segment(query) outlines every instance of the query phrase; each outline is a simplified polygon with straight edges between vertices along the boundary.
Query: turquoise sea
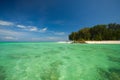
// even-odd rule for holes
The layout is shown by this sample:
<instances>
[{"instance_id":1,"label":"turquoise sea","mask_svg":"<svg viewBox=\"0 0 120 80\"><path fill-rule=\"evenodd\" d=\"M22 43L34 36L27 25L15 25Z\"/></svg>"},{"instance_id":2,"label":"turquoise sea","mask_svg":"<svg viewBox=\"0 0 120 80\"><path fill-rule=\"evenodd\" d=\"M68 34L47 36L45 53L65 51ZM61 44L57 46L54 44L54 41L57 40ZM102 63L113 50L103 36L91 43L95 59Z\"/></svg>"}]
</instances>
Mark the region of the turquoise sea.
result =
<instances>
[{"instance_id":1,"label":"turquoise sea","mask_svg":"<svg viewBox=\"0 0 120 80\"><path fill-rule=\"evenodd\" d=\"M18 42L1 42L0 45L0 80L120 80L120 44L63 44L52 42L38 42L34 43L24 42L16 43Z\"/></svg>"}]
</instances>

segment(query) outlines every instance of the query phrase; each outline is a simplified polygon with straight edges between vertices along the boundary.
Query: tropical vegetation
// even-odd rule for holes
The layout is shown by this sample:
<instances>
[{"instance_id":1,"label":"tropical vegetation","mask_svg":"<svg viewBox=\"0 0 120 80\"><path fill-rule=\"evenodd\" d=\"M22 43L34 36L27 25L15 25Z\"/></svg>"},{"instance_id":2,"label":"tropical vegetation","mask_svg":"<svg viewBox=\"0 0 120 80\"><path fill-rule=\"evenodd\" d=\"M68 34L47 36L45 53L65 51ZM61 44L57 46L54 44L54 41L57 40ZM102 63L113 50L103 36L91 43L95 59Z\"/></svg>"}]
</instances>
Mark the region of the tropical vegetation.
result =
<instances>
[{"instance_id":1,"label":"tropical vegetation","mask_svg":"<svg viewBox=\"0 0 120 80\"><path fill-rule=\"evenodd\" d=\"M69 36L69 40L74 41L78 41L93 40L120 40L120 24L112 23L108 24L107 25L105 24L96 25L92 27L86 27L82 29L80 29L80 30L76 32L72 32Z\"/></svg>"}]
</instances>

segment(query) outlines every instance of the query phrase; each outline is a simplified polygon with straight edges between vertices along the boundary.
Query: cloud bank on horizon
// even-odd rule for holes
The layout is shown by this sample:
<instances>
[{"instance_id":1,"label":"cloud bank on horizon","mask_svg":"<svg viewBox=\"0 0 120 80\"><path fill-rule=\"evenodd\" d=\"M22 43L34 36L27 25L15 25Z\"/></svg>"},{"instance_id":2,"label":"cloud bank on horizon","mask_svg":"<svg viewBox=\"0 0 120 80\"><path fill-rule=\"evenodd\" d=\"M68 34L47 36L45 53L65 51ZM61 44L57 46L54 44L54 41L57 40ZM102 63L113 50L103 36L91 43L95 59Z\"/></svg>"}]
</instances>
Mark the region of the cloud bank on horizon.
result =
<instances>
[{"instance_id":1,"label":"cloud bank on horizon","mask_svg":"<svg viewBox=\"0 0 120 80\"><path fill-rule=\"evenodd\" d=\"M61 41L68 40L68 36L71 32L76 31L84 27L92 27L93 25L102 24L116 23L120 23L120 0L0 0L0 41Z\"/></svg>"},{"instance_id":2,"label":"cloud bank on horizon","mask_svg":"<svg viewBox=\"0 0 120 80\"><path fill-rule=\"evenodd\" d=\"M49 28L45 27L40 29L38 27L34 26L26 26L22 24L14 24L16 23L6 21L0 20L0 41L53 41L66 40L65 37L63 38L60 37L65 35L65 33L63 32L57 32L49 30L47 29ZM38 36L42 34L43 35L44 35L46 36ZM49 34L49 36L48 36L45 34Z\"/></svg>"}]
</instances>

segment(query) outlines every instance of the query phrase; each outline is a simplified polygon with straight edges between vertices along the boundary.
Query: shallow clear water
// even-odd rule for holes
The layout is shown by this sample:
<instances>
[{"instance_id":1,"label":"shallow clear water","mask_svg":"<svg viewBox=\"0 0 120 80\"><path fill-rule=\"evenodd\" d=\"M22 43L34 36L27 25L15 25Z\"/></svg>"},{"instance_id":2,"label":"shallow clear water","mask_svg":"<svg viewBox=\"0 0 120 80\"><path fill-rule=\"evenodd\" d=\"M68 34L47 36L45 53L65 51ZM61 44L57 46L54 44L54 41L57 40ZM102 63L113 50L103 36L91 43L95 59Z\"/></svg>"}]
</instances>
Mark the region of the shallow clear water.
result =
<instances>
[{"instance_id":1,"label":"shallow clear water","mask_svg":"<svg viewBox=\"0 0 120 80\"><path fill-rule=\"evenodd\" d=\"M115 44L68 44L52 43L48 43L42 42L44 43L0 43L0 80L120 80L120 46L119 44L113 45Z\"/></svg>"}]
</instances>

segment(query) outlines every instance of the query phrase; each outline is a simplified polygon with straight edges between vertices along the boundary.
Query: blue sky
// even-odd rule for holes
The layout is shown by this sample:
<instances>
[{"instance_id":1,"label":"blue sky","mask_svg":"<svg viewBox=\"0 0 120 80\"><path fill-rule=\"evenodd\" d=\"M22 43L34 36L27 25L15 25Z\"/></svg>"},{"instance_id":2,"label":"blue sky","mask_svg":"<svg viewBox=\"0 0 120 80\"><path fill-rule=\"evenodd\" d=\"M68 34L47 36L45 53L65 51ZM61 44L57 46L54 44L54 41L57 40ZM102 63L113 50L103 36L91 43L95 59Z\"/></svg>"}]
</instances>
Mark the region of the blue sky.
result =
<instances>
[{"instance_id":1,"label":"blue sky","mask_svg":"<svg viewBox=\"0 0 120 80\"><path fill-rule=\"evenodd\" d=\"M120 23L120 0L0 0L0 41L61 41L68 40L68 34L69 34L74 31L76 31L84 27L90 27L97 24L119 23Z\"/></svg>"}]
</instances>

